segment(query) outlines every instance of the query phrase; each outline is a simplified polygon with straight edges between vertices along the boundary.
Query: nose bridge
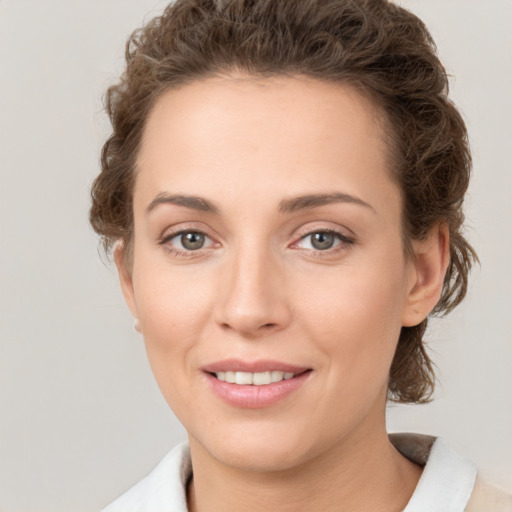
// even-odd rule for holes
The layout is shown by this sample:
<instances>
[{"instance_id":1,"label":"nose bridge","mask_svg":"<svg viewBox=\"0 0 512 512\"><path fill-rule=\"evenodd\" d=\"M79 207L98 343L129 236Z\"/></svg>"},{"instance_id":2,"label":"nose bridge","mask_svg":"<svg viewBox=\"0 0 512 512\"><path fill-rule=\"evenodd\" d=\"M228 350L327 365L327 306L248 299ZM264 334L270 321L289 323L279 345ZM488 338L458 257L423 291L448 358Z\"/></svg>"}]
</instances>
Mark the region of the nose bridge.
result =
<instances>
[{"instance_id":1,"label":"nose bridge","mask_svg":"<svg viewBox=\"0 0 512 512\"><path fill-rule=\"evenodd\" d=\"M239 243L232 251L225 263L221 278L218 308L218 322L225 328L229 328L247 336L254 337L284 327L288 321L289 314L284 285L284 277L277 258L269 245L250 238Z\"/></svg>"}]
</instances>

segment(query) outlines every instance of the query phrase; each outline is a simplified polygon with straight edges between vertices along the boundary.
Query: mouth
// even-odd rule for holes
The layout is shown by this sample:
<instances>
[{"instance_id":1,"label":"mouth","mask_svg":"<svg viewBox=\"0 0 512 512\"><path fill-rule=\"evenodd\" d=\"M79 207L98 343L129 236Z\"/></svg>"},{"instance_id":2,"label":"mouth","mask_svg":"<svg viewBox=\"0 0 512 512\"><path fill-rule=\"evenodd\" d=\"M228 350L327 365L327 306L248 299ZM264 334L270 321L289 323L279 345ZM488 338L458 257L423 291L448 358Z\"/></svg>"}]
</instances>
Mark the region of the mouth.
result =
<instances>
[{"instance_id":1,"label":"mouth","mask_svg":"<svg viewBox=\"0 0 512 512\"><path fill-rule=\"evenodd\" d=\"M210 388L216 396L226 403L234 407L255 409L271 406L277 404L286 398L296 393L308 380L313 371L311 368L301 367L273 361L260 361L252 363L231 360L215 363L202 368L206 376Z\"/></svg>"},{"instance_id":2,"label":"mouth","mask_svg":"<svg viewBox=\"0 0 512 512\"><path fill-rule=\"evenodd\" d=\"M214 377L223 382L241 385L251 385L258 386L267 385L291 379L302 373L310 371L309 369L298 373L290 372L286 372L278 370L273 370L271 371L258 372L228 371L222 371L211 373Z\"/></svg>"}]
</instances>

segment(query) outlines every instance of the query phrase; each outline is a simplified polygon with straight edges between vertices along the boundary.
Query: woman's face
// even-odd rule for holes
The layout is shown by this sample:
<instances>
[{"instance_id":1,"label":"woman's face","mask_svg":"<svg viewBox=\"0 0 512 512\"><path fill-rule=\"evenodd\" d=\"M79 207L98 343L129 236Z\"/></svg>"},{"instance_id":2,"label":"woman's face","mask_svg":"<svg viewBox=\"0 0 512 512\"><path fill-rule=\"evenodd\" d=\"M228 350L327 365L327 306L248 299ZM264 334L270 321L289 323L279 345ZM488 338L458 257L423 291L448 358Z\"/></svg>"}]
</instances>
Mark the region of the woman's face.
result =
<instances>
[{"instance_id":1,"label":"woman's face","mask_svg":"<svg viewBox=\"0 0 512 512\"><path fill-rule=\"evenodd\" d=\"M289 468L364 439L383 428L388 374L402 325L414 323L411 299L417 279L416 265L404 256L401 232L401 196L396 184L390 178L389 163L376 107L349 87L300 78L260 79L238 76L202 80L162 94L148 118L140 151L134 195L134 239L132 267L126 271L117 255L124 291L132 312L140 321L152 369L167 402L186 428L193 448L229 466L266 470Z\"/></svg>"}]
</instances>

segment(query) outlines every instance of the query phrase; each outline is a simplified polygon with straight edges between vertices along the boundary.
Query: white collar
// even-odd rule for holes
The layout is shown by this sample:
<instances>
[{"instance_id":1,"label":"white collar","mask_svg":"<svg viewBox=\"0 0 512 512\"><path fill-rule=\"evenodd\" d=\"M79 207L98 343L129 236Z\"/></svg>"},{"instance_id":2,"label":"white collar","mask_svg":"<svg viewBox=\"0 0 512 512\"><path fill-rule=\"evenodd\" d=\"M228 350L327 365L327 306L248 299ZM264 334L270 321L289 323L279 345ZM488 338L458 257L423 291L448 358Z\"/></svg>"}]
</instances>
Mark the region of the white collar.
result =
<instances>
[{"instance_id":1,"label":"white collar","mask_svg":"<svg viewBox=\"0 0 512 512\"><path fill-rule=\"evenodd\" d=\"M390 434L389 438L397 450L412 461L424 467L423 473L411 498L403 512L461 512L465 510L473 490L477 474L477 470L474 464L451 449L443 439L417 434Z\"/></svg>"}]
</instances>

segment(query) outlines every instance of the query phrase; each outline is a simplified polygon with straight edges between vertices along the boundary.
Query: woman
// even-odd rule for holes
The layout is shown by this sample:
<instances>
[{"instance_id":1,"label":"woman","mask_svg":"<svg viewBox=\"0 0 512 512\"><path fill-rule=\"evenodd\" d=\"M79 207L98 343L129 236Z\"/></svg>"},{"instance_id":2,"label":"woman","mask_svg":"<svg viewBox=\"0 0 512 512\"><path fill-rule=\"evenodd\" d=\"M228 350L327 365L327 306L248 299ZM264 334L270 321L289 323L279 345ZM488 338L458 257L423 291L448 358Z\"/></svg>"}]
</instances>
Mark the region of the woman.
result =
<instances>
[{"instance_id":1,"label":"woman","mask_svg":"<svg viewBox=\"0 0 512 512\"><path fill-rule=\"evenodd\" d=\"M470 159L464 123L447 96L447 80L426 28L414 15L388 2L237 0L179 0L132 37L127 48L127 68L118 85L109 90L106 101L114 132L103 148L102 170L93 187L92 225L114 255L125 299L145 340L153 372L167 402L188 431L189 443L173 450L151 474L106 510L228 511L233 510L317 510L442 511L483 510L481 502L493 499L493 510L510 510L510 502L476 480L476 468L437 439L413 435L387 436L385 422L385 402L425 403L433 391L434 373L422 340L430 313L446 314L463 299L475 253L462 234L462 203L469 181Z\"/></svg>"}]
</instances>

